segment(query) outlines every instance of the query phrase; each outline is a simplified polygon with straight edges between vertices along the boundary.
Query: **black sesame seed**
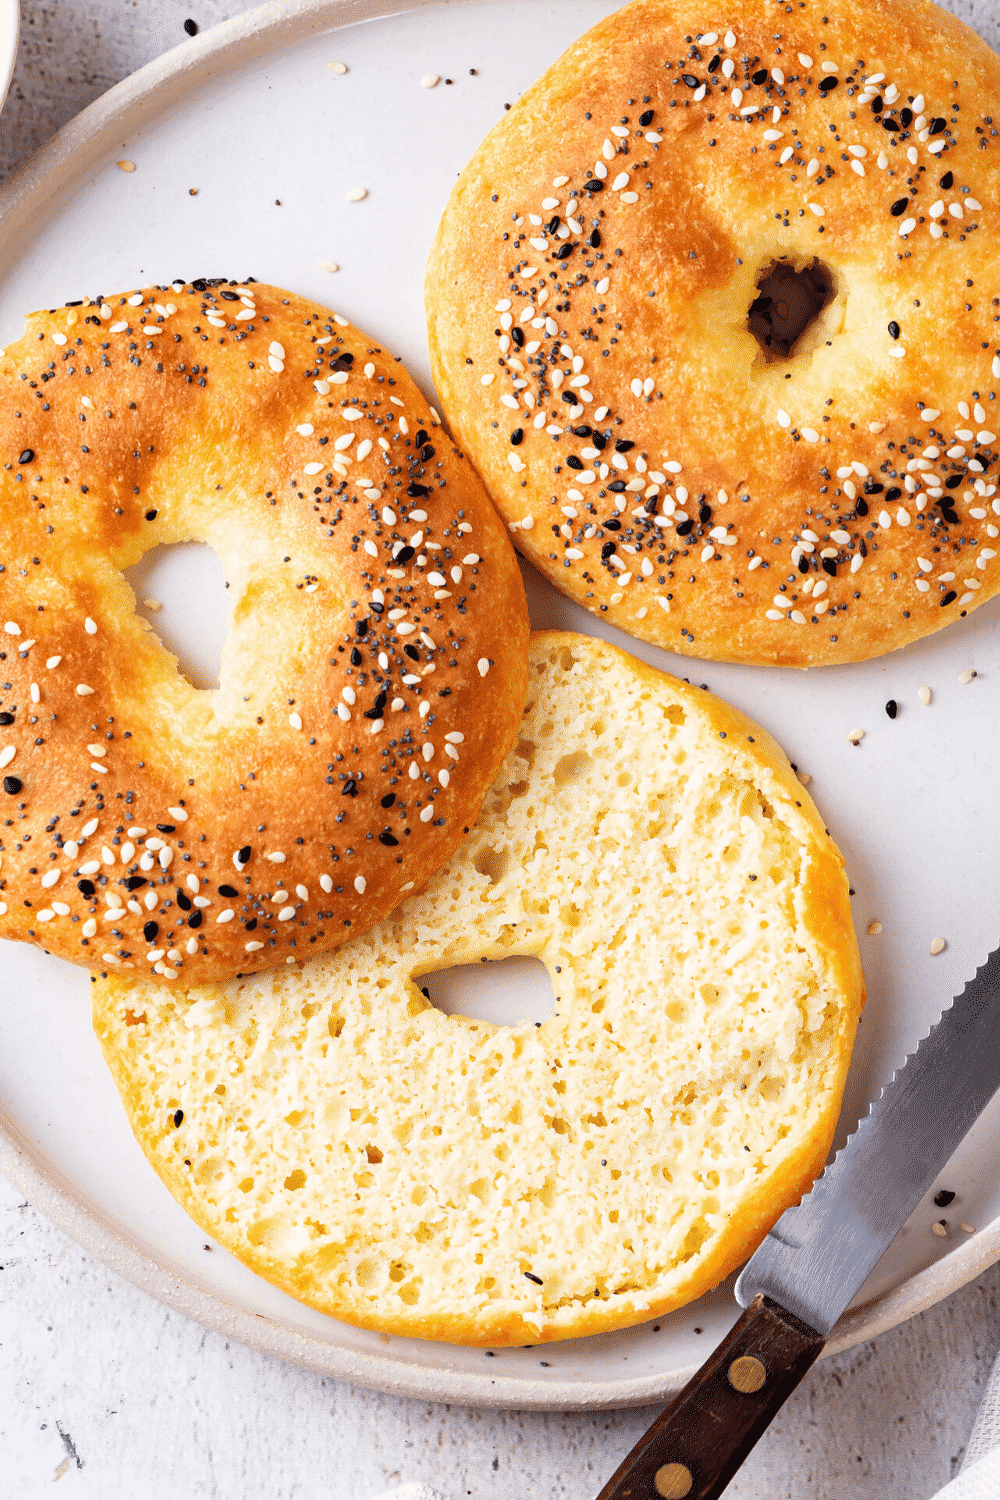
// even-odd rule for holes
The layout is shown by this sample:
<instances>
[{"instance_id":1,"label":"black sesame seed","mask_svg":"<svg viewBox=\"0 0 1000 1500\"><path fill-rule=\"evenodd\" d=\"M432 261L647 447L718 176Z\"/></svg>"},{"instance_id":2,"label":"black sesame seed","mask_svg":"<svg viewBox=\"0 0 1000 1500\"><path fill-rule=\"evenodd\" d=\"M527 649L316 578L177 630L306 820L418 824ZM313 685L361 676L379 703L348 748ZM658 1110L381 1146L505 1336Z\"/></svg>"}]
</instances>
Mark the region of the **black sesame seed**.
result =
<instances>
[{"instance_id":1,"label":"black sesame seed","mask_svg":"<svg viewBox=\"0 0 1000 1500\"><path fill-rule=\"evenodd\" d=\"M574 247L571 243L564 243L556 253L554 259L558 261L565 261L572 254Z\"/></svg>"},{"instance_id":2,"label":"black sesame seed","mask_svg":"<svg viewBox=\"0 0 1000 1500\"><path fill-rule=\"evenodd\" d=\"M888 717L893 720L897 717L898 707L896 700L889 699L885 705L885 711Z\"/></svg>"},{"instance_id":3,"label":"black sesame seed","mask_svg":"<svg viewBox=\"0 0 1000 1500\"><path fill-rule=\"evenodd\" d=\"M891 320L887 326L890 336L895 340L899 338L900 334L900 325L895 320Z\"/></svg>"},{"instance_id":4,"label":"black sesame seed","mask_svg":"<svg viewBox=\"0 0 1000 1500\"><path fill-rule=\"evenodd\" d=\"M954 181L954 177L952 172L948 170L939 181L940 187L946 190L950 189L953 185Z\"/></svg>"},{"instance_id":5,"label":"black sesame seed","mask_svg":"<svg viewBox=\"0 0 1000 1500\"><path fill-rule=\"evenodd\" d=\"M908 128L912 122L913 118L913 113L910 108L904 107L900 112L900 119L904 128Z\"/></svg>"},{"instance_id":6,"label":"black sesame seed","mask_svg":"<svg viewBox=\"0 0 1000 1500\"><path fill-rule=\"evenodd\" d=\"M934 1196L933 1201L934 1205L941 1208L949 1206L954 1200L956 1196L955 1191L945 1190L939 1190Z\"/></svg>"},{"instance_id":7,"label":"black sesame seed","mask_svg":"<svg viewBox=\"0 0 1000 1500\"><path fill-rule=\"evenodd\" d=\"M189 896L183 891L178 889L176 893L177 903L181 910L186 911L192 910L192 902Z\"/></svg>"},{"instance_id":8,"label":"black sesame seed","mask_svg":"<svg viewBox=\"0 0 1000 1500\"><path fill-rule=\"evenodd\" d=\"M516 348L523 348L525 341L523 330L518 326L514 326L511 331L511 339Z\"/></svg>"},{"instance_id":9,"label":"black sesame seed","mask_svg":"<svg viewBox=\"0 0 1000 1500\"><path fill-rule=\"evenodd\" d=\"M567 467L573 470L583 470L584 465L580 459L575 455L570 454L566 460Z\"/></svg>"},{"instance_id":10,"label":"black sesame seed","mask_svg":"<svg viewBox=\"0 0 1000 1500\"><path fill-rule=\"evenodd\" d=\"M240 864L244 865L249 861L251 854L251 846L247 845L242 847L237 853L237 858Z\"/></svg>"},{"instance_id":11,"label":"black sesame seed","mask_svg":"<svg viewBox=\"0 0 1000 1500\"><path fill-rule=\"evenodd\" d=\"M694 520L689 518L679 524L676 528L677 534L681 536L686 536L693 530L694 524Z\"/></svg>"},{"instance_id":12,"label":"black sesame seed","mask_svg":"<svg viewBox=\"0 0 1000 1500\"><path fill-rule=\"evenodd\" d=\"M752 83L756 85L761 85L765 83L768 75L766 69L757 69L751 76Z\"/></svg>"},{"instance_id":13,"label":"black sesame seed","mask_svg":"<svg viewBox=\"0 0 1000 1500\"><path fill-rule=\"evenodd\" d=\"M957 593L953 590L949 590L940 600L940 606L943 607L953 603L957 597Z\"/></svg>"},{"instance_id":14,"label":"black sesame seed","mask_svg":"<svg viewBox=\"0 0 1000 1500\"><path fill-rule=\"evenodd\" d=\"M647 127L652 123L654 116L654 110L647 110L639 116L639 125L643 127Z\"/></svg>"},{"instance_id":15,"label":"black sesame seed","mask_svg":"<svg viewBox=\"0 0 1000 1500\"><path fill-rule=\"evenodd\" d=\"M342 796L356 797L358 794L357 784L353 778L349 778L343 785L341 791Z\"/></svg>"},{"instance_id":16,"label":"black sesame seed","mask_svg":"<svg viewBox=\"0 0 1000 1500\"><path fill-rule=\"evenodd\" d=\"M882 117L882 125L885 130L892 132L898 131L899 127L898 121L890 117Z\"/></svg>"},{"instance_id":17,"label":"black sesame seed","mask_svg":"<svg viewBox=\"0 0 1000 1500\"><path fill-rule=\"evenodd\" d=\"M253 918L243 924L246 932L255 930L258 924L258 918Z\"/></svg>"},{"instance_id":18,"label":"black sesame seed","mask_svg":"<svg viewBox=\"0 0 1000 1500\"><path fill-rule=\"evenodd\" d=\"M176 831L175 825L160 824L156 825L159 832L168 833L172 833Z\"/></svg>"},{"instance_id":19,"label":"black sesame seed","mask_svg":"<svg viewBox=\"0 0 1000 1500\"><path fill-rule=\"evenodd\" d=\"M936 117L930 122L929 133L932 136L939 134L945 130L947 122L944 117Z\"/></svg>"},{"instance_id":20,"label":"black sesame seed","mask_svg":"<svg viewBox=\"0 0 1000 1500\"><path fill-rule=\"evenodd\" d=\"M203 919L203 914L201 910L196 910L188 919L188 924L189 928L196 929L202 925Z\"/></svg>"},{"instance_id":21,"label":"black sesame seed","mask_svg":"<svg viewBox=\"0 0 1000 1500\"><path fill-rule=\"evenodd\" d=\"M810 565L808 556L804 555L799 558L798 565L799 572L804 574L809 572Z\"/></svg>"},{"instance_id":22,"label":"black sesame seed","mask_svg":"<svg viewBox=\"0 0 1000 1500\"><path fill-rule=\"evenodd\" d=\"M715 73L719 69L721 62L721 55L715 54L709 63L707 70L710 75Z\"/></svg>"},{"instance_id":23,"label":"black sesame seed","mask_svg":"<svg viewBox=\"0 0 1000 1500\"><path fill-rule=\"evenodd\" d=\"M237 898L239 893L231 884L223 884L218 886L218 893L224 897L232 899Z\"/></svg>"},{"instance_id":24,"label":"black sesame seed","mask_svg":"<svg viewBox=\"0 0 1000 1500\"><path fill-rule=\"evenodd\" d=\"M819 90L824 93L828 93L838 86L838 80L834 77L826 77L819 83Z\"/></svg>"},{"instance_id":25,"label":"black sesame seed","mask_svg":"<svg viewBox=\"0 0 1000 1500\"><path fill-rule=\"evenodd\" d=\"M699 509L698 519L701 524L707 523L712 518L712 512L711 507L706 503L702 503Z\"/></svg>"},{"instance_id":26,"label":"black sesame seed","mask_svg":"<svg viewBox=\"0 0 1000 1500\"><path fill-rule=\"evenodd\" d=\"M523 441L524 434L523 429L519 427L513 430L510 435L510 442L512 446L520 446Z\"/></svg>"},{"instance_id":27,"label":"black sesame seed","mask_svg":"<svg viewBox=\"0 0 1000 1500\"><path fill-rule=\"evenodd\" d=\"M871 106L872 112L876 115L880 114L883 110L884 104L882 96L878 95L871 102Z\"/></svg>"},{"instance_id":28,"label":"black sesame seed","mask_svg":"<svg viewBox=\"0 0 1000 1500\"><path fill-rule=\"evenodd\" d=\"M15 723L15 717L13 713L8 712L4 712L0 713L0 725L9 725Z\"/></svg>"},{"instance_id":29,"label":"black sesame seed","mask_svg":"<svg viewBox=\"0 0 1000 1500\"><path fill-rule=\"evenodd\" d=\"M945 481L945 487L948 489L956 489L962 484L965 476L959 472L948 476Z\"/></svg>"},{"instance_id":30,"label":"black sesame seed","mask_svg":"<svg viewBox=\"0 0 1000 1500\"><path fill-rule=\"evenodd\" d=\"M397 846L399 842L387 826L379 835L379 842L386 846L392 847Z\"/></svg>"},{"instance_id":31,"label":"black sesame seed","mask_svg":"<svg viewBox=\"0 0 1000 1500\"><path fill-rule=\"evenodd\" d=\"M390 793L381 799L381 806L384 808L389 808L393 806L396 800L396 794Z\"/></svg>"},{"instance_id":32,"label":"black sesame seed","mask_svg":"<svg viewBox=\"0 0 1000 1500\"><path fill-rule=\"evenodd\" d=\"M126 887L130 892L138 889L144 886L148 883L146 878L138 875L132 875L126 879Z\"/></svg>"},{"instance_id":33,"label":"black sesame seed","mask_svg":"<svg viewBox=\"0 0 1000 1500\"><path fill-rule=\"evenodd\" d=\"M350 661L353 666L360 666L363 662L363 657L360 651L355 647L353 647L350 654Z\"/></svg>"},{"instance_id":34,"label":"black sesame seed","mask_svg":"<svg viewBox=\"0 0 1000 1500\"><path fill-rule=\"evenodd\" d=\"M173 1115L173 1122L175 1127L179 1128L184 1118L184 1111L181 1109L177 1109Z\"/></svg>"},{"instance_id":35,"label":"black sesame seed","mask_svg":"<svg viewBox=\"0 0 1000 1500\"><path fill-rule=\"evenodd\" d=\"M859 497L855 502L855 508L858 515L865 516L869 513L869 507L867 502Z\"/></svg>"},{"instance_id":36,"label":"black sesame seed","mask_svg":"<svg viewBox=\"0 0 1000 1500\"><path fill-rule=\"evenodd\" d=\"M417 447L420 447L427 443L429 435L425 430L421 429L417 433L414 439L414 442Z\"/></svg>"},{"instance_id":37,"label":"black sesame seed","mask_svg":"<svg viewBox=\"0 0 1000 1500\"><path fill-rule=\"evenodd\" d=\"M157 509L151 509L145 513L145 518L147 521L151 521L155 519L157 515Z\"/></svg>"},{"instance_id":38,"label":"black sesame seed","mask_svg":"<svg viewBox=\"0 0 1000 1500\"><path fill-rule=\"evenodd\" d=\"M601 552L602 561L606 559L616 552L616 543L613 541L607 541L602 545Z\"/></svg>"},{"instance_id":39,"label":"black sesame seed","mask_svg":"<svg viewBox=\"0 0 1000 1500\"><path fill-rule=\"evenodd\" d=\"M562 402L576 406L578 403L576 394L572 391L563 391L561 395Z\"/></svg>"},{"instance_id":40,"label":"black sesame seed","mask_svg":"<svg viewBox=\"0 0 1000 1500\"><path fill-rule=\"evenodd\" d=\"M435 449L429 444L425 444L420 448L419 457L421 463L428 463L435 455Z\"/></svg>"},{"instance_id":41,"label":"black sesame seed","mask_svg":"<svg viewBox=\"0 0 1000 1500\"><path fill-rule=\"evenodd\" d=\"M158 934L158 924L154 921L149 921L144 925L143 932L144 939L148 943L152 943L156 938Z\"/></svg>"},{"instance_id":42,"label":"black sesame seed","mask_svg":"<svg viewBox=\"0 0 1000 1500\"><path fill-rule=\"evenodd\" d=\"M880 483L869 478L863 485L863 490L866 495L872 495L881 494L885 487ZM897 497L900 492L897 490Z\"/></svg>"},{"instance_id":43,"label":"black sesame seed","mask_svg":"<svg viewBox=\"0 0 1000 1500\"><path fill-rule=\"evenodd\" d=\"M525 1271L524 1274L525 1278L540 1286L543 1285L543 1279L531 1272Z\"/></svg>"},{"instance_id":44,"label":"black sesame seed","mask_svg":"<svg viewBox=\"0 0 1000 1500\"><path fill-rule=\"evenodd\" d=\"M3 786L5 793L12 795L19 793L22 789L23 784L21 780L15 776L10 775L4 777Z\"/></svg>"},{"instance_id":45,"label":"black sesame seed","mask_svg":"<svg viewBox=\"0 0 1000 1500\"><path fill-rule=\"evenodd\" d=\"M95 885L90 879L82 879L77 882L78 888L84 896L89 897L95 895Z\"/></svg>"},{"instance_id":46,"label":"black sesame seed","mask_svg":"<svg viewBox=\"0 0 1000 1500\"><path fill-rule=\"evenodd\" d=\"M404 564L412 559L415 554L415 548L407 544L395 556L394 561L399 564Z\"/></svg>"},{"instance_id":47,"label":"black sesame seed","mask_svg":"<svg viewBox=\"0 0 1000 1500\"><path fill-rule=\"evenodd\" d=\"M891 502L900 498L902 494L901 488L896 486L891 486L885 493L885 498L887 502Z\"/></svg>"},{"instance_id":48,"label":"black sesame seed","mask_svg":"<svg viewBox=\"0 0 1000 1500\"><path fill-rule=\"evenodd\" d=\"M589 238L589 243L592 248L598 248L602 242L600 232L598 229L594 229Z\"/></svg>"},{"instance_id":49,"label":"black sesame seed","mask_svg":"<svg viewBox=\"0 0 1000 1500\"><path fill-rule=\"evenodd\" d=\"M837 563L835 559L831 558L821 558L821 564L823 569L830 577L837 577Z\"/></svg>"},{"instance_id":50,"label":"black sesame seed","mask_svg":"<svg viewBox=\"0 0 1000 1500\"><path fill-rule=\"evenodd\" d=\"M906 196L895 201L892 205L890 210L891 216L899 217L904 213L909 205L909 200Z\"/></svg>"},{"instance_id":51,"label":"black sesame seed","mask_svg":"<svg viewBox=\"0 0 1000 1500\"><path fill-rule=\"evenodd\" d=\"M608 489L613 493L621 493L625 491L625 482L620 480L615 480L608 485Z\"/></svg>"},{"instance_id":52,"label":"black sesame seed","mask_svg":"<svg viewBox=\"0 0 1000 1500\"><path fill-rule=\"evenodd\" d=\"M18 462L23 465L31 464L35 456L34 450L29 448L22 451L19 458Z\"/></svg>"},{"instance_id":53,"label":"black sesame seed","mask_svg":"<svg viewBox=\"0 0 1000 1500\"><path fill-rule=\"evenodd\" d=\"M592 432L591 428L584 423L571 429L572 434L579 437L584 438L591 436Z\"/></svg>"},{"instance_id":54,"label":"black sesame seed","mask_svg":"<svg viewBox=\"0 0 1000 1500\"><path fill-rule=\"evenodd\" d=\"M632 450L636 446L633 440L621 439L615 442L615 451L623 454Z\"/></svg>"}]
</instances>

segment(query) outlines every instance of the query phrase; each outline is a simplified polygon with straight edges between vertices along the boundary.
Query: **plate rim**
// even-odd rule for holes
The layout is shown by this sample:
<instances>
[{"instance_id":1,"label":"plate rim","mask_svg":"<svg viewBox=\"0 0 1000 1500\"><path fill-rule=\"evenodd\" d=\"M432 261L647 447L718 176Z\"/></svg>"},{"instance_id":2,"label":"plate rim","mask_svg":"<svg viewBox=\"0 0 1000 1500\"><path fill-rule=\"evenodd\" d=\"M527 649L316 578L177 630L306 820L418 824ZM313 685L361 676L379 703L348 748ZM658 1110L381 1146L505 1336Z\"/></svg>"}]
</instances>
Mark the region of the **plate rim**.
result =
<instances>
[{"instance_id":1,"label":"plate rim","mask_svg":"<svg viewBox=\"0 0 1000 1500\"><path fill-rule=\"evenodd\" d=\"M503 1409L580 1411L634 1407L657 1403L677 1393L696 1371L696 1365L627 1380L538 1382L517 1377L418 1367L390 1356L342 1348L282 1325L279 1320L235 1306L218 1292L205 1290L196 1277L171 1268L129 1239L28 1143L6 1112L0 1109L0 1172L58 1229L136 1287L194 1321L255 1350L316 1373L389 1394L468 1406ZM227 71L240 62L322 33L442 4L443 0L273 0L224 22L166 52L108 90L65 125L0 186L0 227L9 241L118 135L133 132L169 99L172 103L224 66ZM825 1344L824 1358L850 1349L899 1325L960 1289L1000 1259L1000 1215L964 1243L882 1295L844 1315ZM17 2L12 0L15 22L11 72L17 51Z\"/></svg>"}]
</instances>

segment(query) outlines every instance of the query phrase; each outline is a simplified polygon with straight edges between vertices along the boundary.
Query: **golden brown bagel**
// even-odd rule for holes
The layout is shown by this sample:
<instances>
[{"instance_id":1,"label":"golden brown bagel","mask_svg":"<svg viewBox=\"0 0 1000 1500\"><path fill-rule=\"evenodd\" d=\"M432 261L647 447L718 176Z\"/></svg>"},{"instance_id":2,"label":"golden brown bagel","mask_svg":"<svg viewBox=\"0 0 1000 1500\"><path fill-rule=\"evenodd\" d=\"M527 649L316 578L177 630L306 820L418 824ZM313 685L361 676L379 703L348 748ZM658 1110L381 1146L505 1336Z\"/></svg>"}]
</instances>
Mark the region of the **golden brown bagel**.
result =
<instances>
[{"instance_id":1,"label":"golden brown bagel","mask_svg":"<svg viewBox=\"0 0 1000 1500\"><path fill-rule=\"evenodd\" d=\"M3 773L0 884L0 936L27 940L89 968L124 967L196 982L301 959L374 924L449 858L474 818L519 722L526 685L527 614L515 556L480 484L401 365L338 315L273 287L213 280L33 314L24 337L0 358L0 764ZM122 572L155 545L194 539L210 543L223 561L232 605L218 691L196 691L142 619Z\"/></svg>"},{"instance_id":2,"label":"golden brown bagel","mask_svg":"<svg viewBox=\"0 0 1000 1500\"><path fill-rule=\"evenodd\" d=\"M794 7L753 0L734 8L639 0L587 32L524 95L480 146L452 192L428 264L426 290L433 371L447 417L485 480L521 551L568 596L631 633L680 653L730 660L803 666L864 659L897 648L966 614L998 592L1000 310L1000 59L964 24L924 0L806 0ZM782 311L798 295L815 317L800 335Z\"/></svg>"}]
</instances>

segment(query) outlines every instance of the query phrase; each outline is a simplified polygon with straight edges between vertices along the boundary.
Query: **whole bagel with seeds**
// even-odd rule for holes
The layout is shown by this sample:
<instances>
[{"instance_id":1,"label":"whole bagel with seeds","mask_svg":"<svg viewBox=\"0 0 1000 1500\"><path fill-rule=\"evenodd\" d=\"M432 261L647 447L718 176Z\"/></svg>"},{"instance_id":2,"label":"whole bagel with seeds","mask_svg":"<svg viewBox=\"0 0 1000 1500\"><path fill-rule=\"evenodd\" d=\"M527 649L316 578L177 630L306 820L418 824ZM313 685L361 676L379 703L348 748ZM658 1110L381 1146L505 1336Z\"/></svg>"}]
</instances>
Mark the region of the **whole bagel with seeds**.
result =
<instances>
[{"instance_id":1,"label":"whole bagel with seeds","mask_svg":"<svg viewBox=\"0 0 1000 1500\"><path fill-rule=\"evenodd\" d=\"M32 314L24 338L0 354L0 811L0 936L28 941L91 969L139 969L159 980L224 978L329 950L380 919L452 854L475 816L518 725L526 688L527 612L515 555L478 480L403 367L339 315L271 286L203 279ZM207 541L223 561L231 610L217 691L196 691L142 617L123 571L160 543Z\"/></svg>"},{"instance_id":2,"label":"whole bagel with seeds","mask_svg":"<svg viewBox=\"0 0 1000 1500\"><path fill-rule=\"evenodd\" d=\"M726 660L800 666L861 660L898 648L970 613L1000 589L998 459L1000 452L1000 273L1000 59L966 25L924 0L782 5L750 0L730 12L703 1L637 0L574 43L493 129L454 185L427 267L426 298L434 378L448 419L483 477L520 550L566 595L625 630L676 652Z\"/></svg>"},{"instance_id":3,"label":"whole bagel with seeds","mask_svg":"<svg viewBox=\"0 0 1000 1500\"><path fill-rule=\"evenodd\" d=\"M395 1334L483 1345L538 1343L633 1325L692 1300L736 1268L824 1166L864 995L843 862L819 815L771 737L730 706L593 638L554 632L534 636L521 732L466 841L434 879L368 934L305 966L210 986L154 986L141 976L113 975L93 986L94 1025L135 1135L168 1188L209 1235L282 1289L332 1316ZM439 1011L420 992L435 970L521 955L538 957L549 971L555 1006L548 1020L504 1026Z\"/></svg>"}]
</instances>

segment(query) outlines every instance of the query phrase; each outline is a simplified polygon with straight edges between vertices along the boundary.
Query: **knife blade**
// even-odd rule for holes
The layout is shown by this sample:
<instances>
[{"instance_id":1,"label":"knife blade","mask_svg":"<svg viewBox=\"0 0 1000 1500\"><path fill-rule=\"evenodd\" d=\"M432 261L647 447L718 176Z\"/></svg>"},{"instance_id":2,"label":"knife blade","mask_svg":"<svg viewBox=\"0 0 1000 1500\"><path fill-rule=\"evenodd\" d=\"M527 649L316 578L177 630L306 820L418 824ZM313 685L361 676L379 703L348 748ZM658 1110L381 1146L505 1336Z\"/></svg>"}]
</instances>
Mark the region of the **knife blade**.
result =
<instances>
[{"instance_id":1,"label":"knife blade","mask_svg":"<svg viewBox=\"0 0 1000 1500\"><path fill-rule=\"evenodd\" d=\"M639 1442L598 1495L599 1500L716 1500L821 1350L830 1331L1000 1085L1000 948L994 950L897 1072L848 1141L800 1203L784 1213L744 1269L736 1284L736 1299L746 1309L729 1334Z\"/></svg>"}]
</instances>

